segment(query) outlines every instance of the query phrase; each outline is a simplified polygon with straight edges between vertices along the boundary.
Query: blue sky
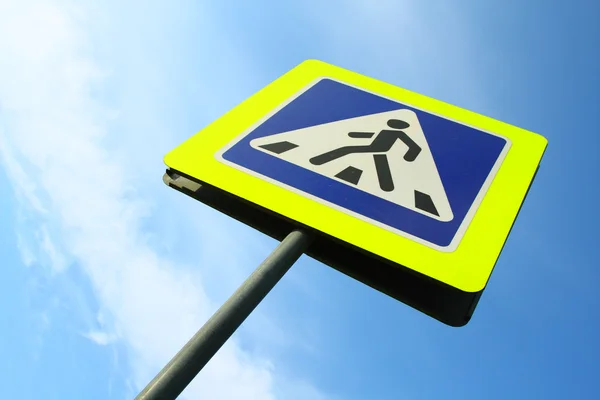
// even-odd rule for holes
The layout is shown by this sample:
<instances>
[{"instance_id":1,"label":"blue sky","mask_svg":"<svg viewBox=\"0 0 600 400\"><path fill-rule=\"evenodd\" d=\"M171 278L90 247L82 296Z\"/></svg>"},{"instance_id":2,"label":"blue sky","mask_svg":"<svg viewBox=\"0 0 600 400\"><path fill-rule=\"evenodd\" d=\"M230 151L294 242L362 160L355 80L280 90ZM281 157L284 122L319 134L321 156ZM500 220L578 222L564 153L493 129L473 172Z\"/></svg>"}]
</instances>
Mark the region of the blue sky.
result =
<instances>
[{"instance_id":1,"label":"blue sky","mask_svg":"<svg viewBox=\"0 0 600 400\"><path fill-rule=\"evenodd\" d=\"M599 274L596 259L600 166L598 160L597 114L600 105L598 5L590 1L454 1L317 1L289 2L261 1L87 2L62 0L0 1L0 194L0 245L3 271L0 295L0 398L37 399L131 399L274 247L276 242L164 186L162 157L168 150L306 58L318 58L545 135L550 143L539 174L471 322L465 328L451 329L304 256L185 392L188 399L465 399L600 398L596 371L600 368Z\"/></svg>"}]
</instances>

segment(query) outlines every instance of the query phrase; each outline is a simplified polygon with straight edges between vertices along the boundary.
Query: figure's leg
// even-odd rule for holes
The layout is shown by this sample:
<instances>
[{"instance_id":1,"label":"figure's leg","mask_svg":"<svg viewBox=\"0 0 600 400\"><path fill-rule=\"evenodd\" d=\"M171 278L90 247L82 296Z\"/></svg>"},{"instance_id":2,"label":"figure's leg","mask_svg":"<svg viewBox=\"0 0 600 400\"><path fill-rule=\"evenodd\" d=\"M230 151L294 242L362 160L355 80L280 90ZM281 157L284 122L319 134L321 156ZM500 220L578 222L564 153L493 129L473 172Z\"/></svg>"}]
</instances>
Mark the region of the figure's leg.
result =
<instances>
[{"instance_id":1,"label":"figure's leg","mask_svg":"<svg viewBox=\"0 0 600 400\"><path fill-rule=\"evenodd\" d=\"M313 165L321 165L342 157L350 154L357 153L366 153L371 152L372 146L368 145L369 146L348 146L336 149L322 154L314 157L309 160Z\"/></svg>"},{"instance_id":2,"label":"figure's leg","mask_svg":"<svg viewBox=\"0 0 600 400\"><path fill-rule=\"evenodd\" d=\"M380 187L383 191L390 192L394 190L394 185L388 160L386 154L374 154L373 156Z\"/></svg>"}]
</instances>

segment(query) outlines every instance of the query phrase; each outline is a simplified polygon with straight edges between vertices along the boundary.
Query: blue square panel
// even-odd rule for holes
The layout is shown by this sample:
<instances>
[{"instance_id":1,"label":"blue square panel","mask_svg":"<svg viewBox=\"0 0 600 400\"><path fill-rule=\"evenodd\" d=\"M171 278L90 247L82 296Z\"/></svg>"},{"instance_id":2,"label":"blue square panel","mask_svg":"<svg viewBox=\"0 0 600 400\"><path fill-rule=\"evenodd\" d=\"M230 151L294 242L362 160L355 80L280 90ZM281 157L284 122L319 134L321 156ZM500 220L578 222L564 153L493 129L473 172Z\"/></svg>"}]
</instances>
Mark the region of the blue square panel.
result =
<instances>
[{"instance_id":1,"label":"blue square panel","mask_svg":"<svg viewBox=\"0 0 600 400\"><path fill-rule=\"evenodd\" d=\"M457 246L510 146L507 139L372 93L329 78L321 78L311 84L228 145L221 155L223 161L315 200L441 251L453 251Z\"/></svg>"}]
</instances>

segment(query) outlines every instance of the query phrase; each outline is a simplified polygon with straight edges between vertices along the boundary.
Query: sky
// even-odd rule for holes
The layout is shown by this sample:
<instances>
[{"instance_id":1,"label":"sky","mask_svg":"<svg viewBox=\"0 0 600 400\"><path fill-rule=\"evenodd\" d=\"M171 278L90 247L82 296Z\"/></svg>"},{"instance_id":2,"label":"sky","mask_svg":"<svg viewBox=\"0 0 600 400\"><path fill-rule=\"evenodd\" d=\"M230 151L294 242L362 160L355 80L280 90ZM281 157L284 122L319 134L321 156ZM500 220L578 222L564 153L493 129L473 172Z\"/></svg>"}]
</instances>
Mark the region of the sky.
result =
<instances>
[{"instance_id":1,"label":"sky","mask_svg":"<svg viewBox=\"0 0 600 400\"><path fill-rule=\"evenodd\" d=\"M358 1L148 1L0 0L0 283L0 399L132 399L216 309L275 247L277 242L163 185L163 156L175 146L305 59L320 59L544 135L550 141L539 172L471 322L464 328L450 328L305 256L301 258L181 396L186 399L328 400L600 398L597 372L600 368L599 273L596 267L600 168L598 131L600 48L599 6L593 1Z\"/></svg>"}]
</instances>

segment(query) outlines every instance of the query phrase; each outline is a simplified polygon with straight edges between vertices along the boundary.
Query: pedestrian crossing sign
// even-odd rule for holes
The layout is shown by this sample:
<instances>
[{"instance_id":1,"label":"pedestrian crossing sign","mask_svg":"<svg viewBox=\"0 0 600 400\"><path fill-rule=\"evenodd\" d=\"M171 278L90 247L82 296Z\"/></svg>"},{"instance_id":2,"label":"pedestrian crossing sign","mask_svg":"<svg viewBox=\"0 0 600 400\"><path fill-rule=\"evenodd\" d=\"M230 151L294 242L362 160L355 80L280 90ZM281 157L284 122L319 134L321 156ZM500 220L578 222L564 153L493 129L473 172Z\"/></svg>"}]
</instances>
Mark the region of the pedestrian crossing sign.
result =
<instances>
[{"instance_id":1,"label":"pedestrian crossing sign","mask_svg":"<svg viewBox=\"0 0 600 400\"><path fill-rule=\"evenodd\" d=\"M393 268L402 268L464 293L480 293L485 286L534 176L548 141L542 136L319 61L310 60L302 63L168 154L164 160L170 169L251 203L286 220L312 229L317 233L377 259Z\"/></svg>"}]
</instances>

